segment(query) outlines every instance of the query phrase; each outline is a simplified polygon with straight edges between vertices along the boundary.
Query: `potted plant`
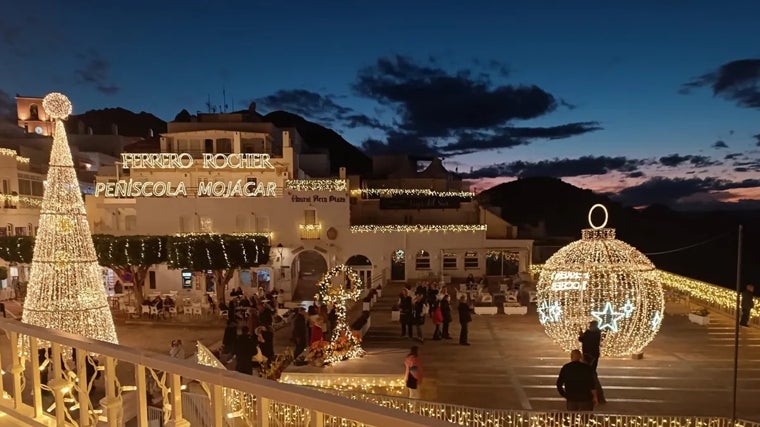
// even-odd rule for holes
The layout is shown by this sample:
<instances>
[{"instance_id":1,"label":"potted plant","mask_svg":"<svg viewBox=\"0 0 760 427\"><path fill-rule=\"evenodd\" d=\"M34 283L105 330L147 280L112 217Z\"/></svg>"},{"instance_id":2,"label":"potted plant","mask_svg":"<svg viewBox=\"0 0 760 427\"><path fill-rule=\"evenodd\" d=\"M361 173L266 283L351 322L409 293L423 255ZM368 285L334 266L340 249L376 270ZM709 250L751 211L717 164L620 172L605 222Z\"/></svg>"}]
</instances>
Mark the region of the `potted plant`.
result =
<instances>
[{"instance_id":1,"label":"potted plant","mask_svg":"<svg viewBox=\"0 0 760 427\"><path fill-rule=\"evenodd\" d=\"M694 323L701 325L709 325L709 311L705 308L699 308L689 313L689 320Z\"/></svg>"},{"instance_id":2,"label":"potted plant","mask_svg":"<svg viewBox=\"0 0 760 427\"><path fill-rule=\"evenodd\" d=\"M400 321L400 309L397 303L392 306L392 321Z\"/></svg>"}]
</instances>

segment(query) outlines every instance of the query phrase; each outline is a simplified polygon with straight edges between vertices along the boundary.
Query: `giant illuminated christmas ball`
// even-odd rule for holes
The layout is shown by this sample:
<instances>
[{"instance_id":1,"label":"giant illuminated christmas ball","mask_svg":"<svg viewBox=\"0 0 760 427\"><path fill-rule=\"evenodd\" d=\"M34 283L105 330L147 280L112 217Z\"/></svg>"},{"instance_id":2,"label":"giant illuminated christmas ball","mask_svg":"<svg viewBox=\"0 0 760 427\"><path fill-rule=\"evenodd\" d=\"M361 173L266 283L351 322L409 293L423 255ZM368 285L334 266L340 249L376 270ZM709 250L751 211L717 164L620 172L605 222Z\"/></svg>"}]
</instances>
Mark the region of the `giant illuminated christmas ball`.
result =
<instances>
[{"instance_id":1,"label":"giant illuminated christmas ball","mask_svg":"<svg viewBox=\"0 0 760 427\"><path fill-rule=\"evenodd\" d=\"M565 350L579 348L578 336L581 331L586 329L590 321L596 320L602 332L601 352L603 356L622 356L641 353L657 334L663 317L664 295L658 272L652 262L635 248L615 238L615 229L605 228L607 221L607 209L602 205L594 205L589 212L589 223L592 228L582 230L582 239L569 244L550 257L543 267L537 286L537 298L539 320L548 335ZM602 226L595 226L590 217L596 208L602 209L605 216Z\"/></svg>"}]
</instances>

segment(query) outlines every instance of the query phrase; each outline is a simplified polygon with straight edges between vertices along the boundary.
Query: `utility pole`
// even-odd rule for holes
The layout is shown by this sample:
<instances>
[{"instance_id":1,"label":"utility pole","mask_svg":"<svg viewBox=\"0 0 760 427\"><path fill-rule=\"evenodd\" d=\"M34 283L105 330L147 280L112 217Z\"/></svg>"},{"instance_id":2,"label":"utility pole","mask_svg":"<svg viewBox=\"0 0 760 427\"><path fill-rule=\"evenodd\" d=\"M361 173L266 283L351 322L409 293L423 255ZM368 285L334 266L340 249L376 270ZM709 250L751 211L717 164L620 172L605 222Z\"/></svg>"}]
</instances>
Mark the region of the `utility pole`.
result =
<instances>
[{"instance_id":1,"label":"utility pole","mask_svg":"<svg viewBox=\"0 0 760 427\"><path fill-rule=\"evenodd\" d=\"M736 294L735 317L734 354L733 386L732 403L732 425L736 425L737 415L738 369L739 359L739 338L741 305L741 277L742 255L742 242L743 226L739 224L738 229L737 258L736 275Z\"/></svg>"}]
</instances>

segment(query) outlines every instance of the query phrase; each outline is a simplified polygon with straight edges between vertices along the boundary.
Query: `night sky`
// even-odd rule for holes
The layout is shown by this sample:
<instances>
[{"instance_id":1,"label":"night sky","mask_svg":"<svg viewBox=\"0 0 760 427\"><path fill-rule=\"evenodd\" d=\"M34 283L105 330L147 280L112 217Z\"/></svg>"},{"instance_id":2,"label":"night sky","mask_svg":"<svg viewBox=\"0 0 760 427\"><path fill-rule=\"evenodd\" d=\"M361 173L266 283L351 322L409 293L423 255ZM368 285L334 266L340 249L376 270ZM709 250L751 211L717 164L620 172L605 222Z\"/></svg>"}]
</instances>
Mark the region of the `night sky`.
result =
<instances>
[{"instance_id":1,"label":"night sky","mask_svg":"<svg viewBox=\"0 0 760 427\"><path fill-rule=\"evenodd\" d=\"M15 93L38 97L55 90L69 94L77 111L119 106L170 120L182 109L205 112L207 98L224 110L223 88L228 110L245 108L254 100L261 114L281 108L334 129L351 142L374 153L395 152L443 156L449 166L472 179L475 190L518 177L549 174L586 188L613 193L628 205L670 202L689 209L728 203L760 207L760 3L746 0L605 2L599 1L464 2L436 1L245 1L220 2L108 1L45 1L25 5L7 0L0 7L0 110L12 104Z\"/></svg>"}]
</instances>

